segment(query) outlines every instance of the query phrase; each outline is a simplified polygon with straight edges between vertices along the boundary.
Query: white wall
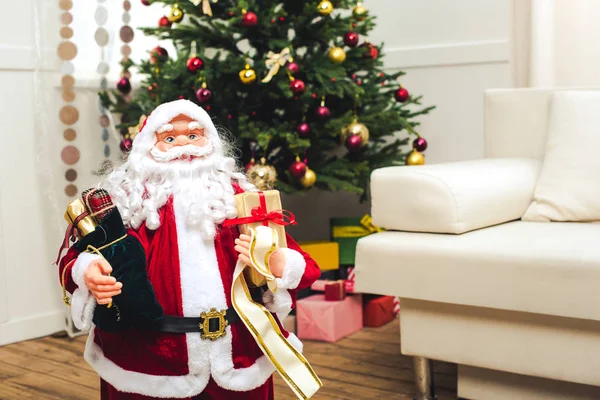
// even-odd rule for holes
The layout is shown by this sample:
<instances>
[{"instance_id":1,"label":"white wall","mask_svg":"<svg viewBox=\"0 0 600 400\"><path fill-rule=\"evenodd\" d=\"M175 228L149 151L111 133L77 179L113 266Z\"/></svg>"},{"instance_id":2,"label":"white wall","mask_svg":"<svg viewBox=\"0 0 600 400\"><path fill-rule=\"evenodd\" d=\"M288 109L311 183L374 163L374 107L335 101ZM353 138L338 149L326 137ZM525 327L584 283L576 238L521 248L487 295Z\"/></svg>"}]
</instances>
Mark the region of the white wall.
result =
<instances>
[{"instance_id":1,"label":"white wall","mask_svg":"<svg viewBox=\"0 0 600 400\"><path fill-rule=\"evenodd\" d=\"M41 71L55 68L55 47L44 30L34 35L37 17L41 26L46 23L41 19L58 20L55 1L46 9L50 2L43 3L33 0L25 0L17 2L2 1L4 15L19 15L19 18L9 18L0 25L0 85L2 92L0 99L0 120L2 143L0 152L0 345L19 340L52 333L62 329L64 323L56 270L51 264L58 240L56 224L48 223L57 217L50 212L53 196L43 190L49 182L47 173L59 157L56 152L53 160L44 156L49 150L41 147L48 129L44 124L39 123L41 114L46 111L39 109L43 91L40 80L45 74ZM53 132L57 136L62 140L62 134Z\"/></svg>"}]
</instances>

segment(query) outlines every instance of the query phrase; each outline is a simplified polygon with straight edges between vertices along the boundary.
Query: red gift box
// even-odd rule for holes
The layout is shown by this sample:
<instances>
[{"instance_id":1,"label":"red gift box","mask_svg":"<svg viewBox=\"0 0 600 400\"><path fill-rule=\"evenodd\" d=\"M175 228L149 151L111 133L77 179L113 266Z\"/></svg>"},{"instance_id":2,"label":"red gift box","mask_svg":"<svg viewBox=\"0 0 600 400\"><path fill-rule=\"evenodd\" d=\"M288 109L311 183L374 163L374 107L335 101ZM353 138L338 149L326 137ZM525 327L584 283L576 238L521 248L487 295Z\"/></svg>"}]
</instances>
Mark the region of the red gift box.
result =
<instances>
[{"instance_id":1,"label":"red gift box","mask_svg":"<svg viewBox=\"0 0 600 400\"><path fill-rule=\"evenodd\" d=\"M307 339L334 342L361 329L363 325L362 302L362 296L358 295L354 296L349 296L340 301L326 301L324 295L314 295L297 301L296 308L297 336L301 339Z\"/></svg>"},{"instance_id":2,"label":"red gift box","mask_svg":"<svg viewBox=\"0 0 600 400\"><path fill-rule=\"evenodd\" d=\"M324 287L325 297L325 301L339 301L344 300L346 296L346 292L345 288L344 281L338 280L339 281L327 282Z\"/></svg>"},{"instance_id":3,"label":"red gift box","mask_svg":"<svg viewBox=\"0 0 600 400\"><path fill-rule=\"evenodd\" d=\"M365 327L379 327L391 321L395 318L395 296L365 296L363 306L363 323Z\"/></svg>"},{"instance_id":4,"label":"red gift box","mask_svg":"<svg viewBox=\"0 0 600 400\"><path fill-rule=\"evenodd\" d=\"M320 279L316 281L311 285L311 291L325 292L325 288L328 283L332 282L333 281L324 280ZM354 293L354 282L346 280L342 280L344 287L344 291L347 293L345 294Z\"/></svg>"}]
</instances>

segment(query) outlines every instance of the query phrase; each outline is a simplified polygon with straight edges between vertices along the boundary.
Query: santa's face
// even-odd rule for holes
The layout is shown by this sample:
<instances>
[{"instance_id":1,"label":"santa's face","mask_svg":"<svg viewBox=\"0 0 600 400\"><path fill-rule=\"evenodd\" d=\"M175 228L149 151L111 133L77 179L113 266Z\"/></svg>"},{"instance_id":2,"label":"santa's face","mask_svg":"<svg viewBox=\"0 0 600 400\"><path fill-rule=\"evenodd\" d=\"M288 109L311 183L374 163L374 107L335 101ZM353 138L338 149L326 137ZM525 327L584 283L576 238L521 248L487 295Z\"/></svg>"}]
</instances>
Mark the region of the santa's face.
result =
<instances>
[{"instance_id":1,"label":"santa's face","mask_svg":"<svg viewBox=\"0 0 600 400\"><path fill-rule=\"evenodd\" d=\"M167 161L191 159L204 156L209 152L209 148L203 149L199 148L208 147L210 142L205 135L204 127L198 122L185 115L179 115L160 127L156 130L156 141L151 153L155 160L164 162Z\"/></svg>"}]
</instances>

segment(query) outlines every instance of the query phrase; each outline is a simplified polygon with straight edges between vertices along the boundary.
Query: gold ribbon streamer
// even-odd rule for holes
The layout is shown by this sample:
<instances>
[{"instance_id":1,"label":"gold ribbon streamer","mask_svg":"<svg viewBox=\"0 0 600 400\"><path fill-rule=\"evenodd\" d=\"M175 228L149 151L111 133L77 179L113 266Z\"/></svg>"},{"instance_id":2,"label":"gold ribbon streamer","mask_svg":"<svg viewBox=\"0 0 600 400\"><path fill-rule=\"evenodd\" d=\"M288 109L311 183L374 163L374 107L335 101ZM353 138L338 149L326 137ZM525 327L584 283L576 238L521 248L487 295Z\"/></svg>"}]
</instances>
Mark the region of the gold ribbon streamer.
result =
<instances>
[{"instance_id":1,"label":"gold ribbon streamer","mask_svg":"<svg viewBox=\"0 0 600 400\"><path fill-rule=\"evenodd\" d=\"M264 354L271 362L282 377L299 399L309 399L322 387L322 383L306 359L283 335L271 313L262 305L253 301L243 274L246 265L238 260L235 271L231 292L232 304L241 319L252 335ZM258 253L267 254L271 250L273 243L273 230L268 227L260 226L252 230L251 242L255 244L253 251L258 254L251 254L251 259L262 259ZM257 268L253 264L250 268Z\"/></svg>"},{"instance_id":2,"label":"gold ribbon streamer","mask_svg":"<svg viewBox=\"0 0 600 400\"><path fill-rule=\"evenodd\" d=\"M373 225L371 216L367 214L362 217L360 221L361 225L359 226L335 226L332 233L334 238L348 238L361 237L366 236L370 234L384 231L384 229L380 227Z\"/></svg>"},{"instance_id":3,"label":"gold ribbon streamer","mask_svg":"<svg viewBox=\"0 0 600 400\"><path fill-rule=\"evenodd\" d=\"M267 59L265 62L266 67L270 69L267 75L261 82L266 83L270 82L272 79L286 63L292 61L292 57L290 49L286 47L279 53L275 53L270 50L267 54Z\"/></svg>"}]
</instances>

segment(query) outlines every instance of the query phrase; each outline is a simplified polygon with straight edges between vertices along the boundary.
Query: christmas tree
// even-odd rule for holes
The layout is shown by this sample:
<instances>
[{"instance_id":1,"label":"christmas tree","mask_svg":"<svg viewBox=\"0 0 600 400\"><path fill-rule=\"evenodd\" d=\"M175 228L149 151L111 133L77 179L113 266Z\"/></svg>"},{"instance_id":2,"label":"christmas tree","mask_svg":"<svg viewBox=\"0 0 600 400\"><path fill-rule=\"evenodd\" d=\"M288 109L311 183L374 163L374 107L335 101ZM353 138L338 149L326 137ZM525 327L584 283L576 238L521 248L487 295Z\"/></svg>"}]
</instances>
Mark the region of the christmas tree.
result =
<instances>
[{"instance_id":1,"label":"christmas tree","mask_svg":"<svg viewBox=\"0 0 600 400\"><path fill-rule=\"evenodd\" d=\"M422 164L427 142L416 133L414 117L429 112L433 107L420 107L420 97L412 96L398 83L403 72L388 73L383 70L382 47L363 40L375 26L375 19L362 4L351 0L323 1L295 0L152 0L141 0L145 5L165 7L167 13L154 28L141 28L145 34L173 41L178 54L168 54L163 47L152 49L149 59L138 64L139 72L144 75L143 87L132 96L128 70L134 65L129 59L123 63L124 74L115 91L100 93L105 106L122 115L120 128L123 136L122 150L127 150L141 118L161 103L183 98L191 100L203 106L219 125L231 132L237 141L249 178L262 188L270 184L285 192L301 191L314 186L327 190L341 190L365 195L371 171L376 168L399 164ZM406 133L401 140L396 134L401 131Z\"/></svg>"}]
</instances>

